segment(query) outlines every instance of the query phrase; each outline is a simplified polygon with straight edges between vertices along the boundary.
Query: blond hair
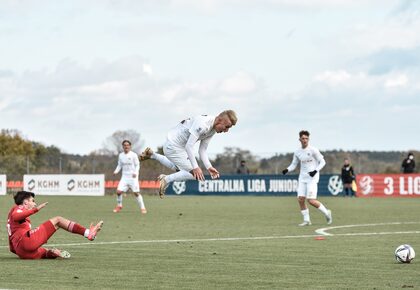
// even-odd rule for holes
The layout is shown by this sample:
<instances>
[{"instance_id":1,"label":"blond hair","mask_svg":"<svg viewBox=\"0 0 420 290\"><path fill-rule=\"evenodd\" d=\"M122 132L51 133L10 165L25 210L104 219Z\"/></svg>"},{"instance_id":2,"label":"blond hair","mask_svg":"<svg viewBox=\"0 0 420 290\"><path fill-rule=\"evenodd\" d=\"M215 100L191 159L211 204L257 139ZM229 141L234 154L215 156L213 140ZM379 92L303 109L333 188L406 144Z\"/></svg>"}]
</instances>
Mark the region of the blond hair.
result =
<instances>
[{"instance_id":1,"label":"blond hair","mask_svg":"<svg viewBox=\"0 0 420 290\"><path fill-rule=\"evenodd\" d=\"M231 110L226 110L222 112L219 115L219 117L223 117L224 116L228 117L228 118L232 124L232 125L236 125L238 119L236 115L235 111Z\"/></svg>"}]
</instances>

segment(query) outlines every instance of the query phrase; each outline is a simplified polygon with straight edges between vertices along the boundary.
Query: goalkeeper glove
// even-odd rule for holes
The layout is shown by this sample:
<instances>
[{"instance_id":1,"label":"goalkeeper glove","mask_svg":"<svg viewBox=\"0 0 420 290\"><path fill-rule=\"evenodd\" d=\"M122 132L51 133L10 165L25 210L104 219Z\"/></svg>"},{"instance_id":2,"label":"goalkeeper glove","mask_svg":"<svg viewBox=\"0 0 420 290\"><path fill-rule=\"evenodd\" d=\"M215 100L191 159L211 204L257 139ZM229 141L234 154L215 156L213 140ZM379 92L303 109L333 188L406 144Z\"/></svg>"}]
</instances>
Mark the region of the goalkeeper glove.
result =
<instances>
[{"instance_id":1,"label":"goalkeeper glove","mask_svg":"<svg viewBox=\"0 0 420 290\"><path fill-rule=\"evenodd\" d=\"M318 170L314 170L308 173L311 177L314 177L316 175L317 171Z\"/></svg>"}]
</instances>

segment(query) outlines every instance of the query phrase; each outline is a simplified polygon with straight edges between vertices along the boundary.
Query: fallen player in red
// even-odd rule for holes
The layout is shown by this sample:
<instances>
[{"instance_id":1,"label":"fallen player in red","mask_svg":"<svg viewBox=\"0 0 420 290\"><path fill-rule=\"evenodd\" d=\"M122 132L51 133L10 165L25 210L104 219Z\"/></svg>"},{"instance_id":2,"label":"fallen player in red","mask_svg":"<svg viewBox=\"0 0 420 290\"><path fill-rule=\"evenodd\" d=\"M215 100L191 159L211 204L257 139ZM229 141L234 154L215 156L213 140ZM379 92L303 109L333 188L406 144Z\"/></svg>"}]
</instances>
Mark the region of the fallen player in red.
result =
<instances>
[{"instance_id":1,"label":"fallen player in red","mask_svg":"<svg viewBox=\"0 0 420 290\"><path fill-rule=\"evenodd\" d=\"M57 229L61 228L69 232L81 235L87 238L88 240L93 241L103 225L103 220L94 226L92 224L88 229L74 222L59 216L54 217L45 222L35 229L31 230L31 223L29 216L33 215L46 206L47 202L41 204L37 206L35 202L35 196L34 192L20 191L14 197L16 205L12 207L8 215L7 228L9 240L10 251L14 253L21 259L40 259L69 258L70 254L66 251L55 249L47 249L42 247L55 232Z\"/></svg>"}]
</instances>

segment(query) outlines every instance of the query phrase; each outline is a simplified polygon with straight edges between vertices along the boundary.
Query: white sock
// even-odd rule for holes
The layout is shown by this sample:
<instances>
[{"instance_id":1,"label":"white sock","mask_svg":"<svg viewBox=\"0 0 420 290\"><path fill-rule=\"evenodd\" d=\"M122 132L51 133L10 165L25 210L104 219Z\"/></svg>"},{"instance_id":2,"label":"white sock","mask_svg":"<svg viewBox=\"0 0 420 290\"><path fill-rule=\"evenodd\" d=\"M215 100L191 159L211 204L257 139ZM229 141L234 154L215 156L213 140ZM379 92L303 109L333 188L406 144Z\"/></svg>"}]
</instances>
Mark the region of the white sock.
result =
<instances>
[{"instance_id":1,"label":"white sock","mask_svg":"<svg viewBox=\"0 0 420 290\"><path fill-rule=\"evenodd\" d=\"M118 206L119 206L123 207L122 206L123 195L121 194L117 194L117 202Z\"/></svg>"},{"instance_id":2,"label":"white sock","mask_svg":"<svg viewBox=\"0 0 420 290\"><path fill-rule=\"evenodd\" d=\"M153 153L153 156L152 154L151 158L156 160L166 167L173 170L177 170L177 167L165 156L157 153Z\"/></svg>"},{"instance_id":3,"label":"white sock","mask_svg":"<svg viewBox=\"0 0 420 290\"><path fill-rule=\"evenodd\" d=\"M309 222L310 220L309 209L304 209L306 210L301 210L301 215L302 213L303 219L304 221L308 221Z\"/></svg>"},{"instance_id":4,"label":"white sock","mask_svg":"<svg viewBox=\"0 0 420 290\"><path fill-rule=\"evenodd\" d=\"M138 203L141 209L145 209L145 206L142 195L140 193L137 197L136 195L137 204Z\"/></svg>"},{"instance_id":5,"label":"white sock","mask_svg":"<svg viewBox=\"0 0 420 290\"><path fill-rule=\"evenodd\" d=\"M177 172L166 176L165 179L165 181L169 183L175 181L181 181L190 180L194 180L194 176L190 173L189 172L184 170L181 170Z\"/></svg>"},{"instance_id":6,"label":"white sock","mask_svg":"<svg viewBox=\"0 0 420 290\"><path fill-rule=\"evenodd\" d=\"M328 214L328 209L321 203L319 207L318 208L326 217Z\"/></svg>"},{"instance_id":7,"label":"white sock","mask_svg":"<svg viewBox=\"0 0 420 290\"><path fill-rule=\"evenodd\" d=\"M89 236L90 232L89 228L88 230L87 228L84 233L84 237L88 238L87 237Z\"/></svg>"}]
</instances>

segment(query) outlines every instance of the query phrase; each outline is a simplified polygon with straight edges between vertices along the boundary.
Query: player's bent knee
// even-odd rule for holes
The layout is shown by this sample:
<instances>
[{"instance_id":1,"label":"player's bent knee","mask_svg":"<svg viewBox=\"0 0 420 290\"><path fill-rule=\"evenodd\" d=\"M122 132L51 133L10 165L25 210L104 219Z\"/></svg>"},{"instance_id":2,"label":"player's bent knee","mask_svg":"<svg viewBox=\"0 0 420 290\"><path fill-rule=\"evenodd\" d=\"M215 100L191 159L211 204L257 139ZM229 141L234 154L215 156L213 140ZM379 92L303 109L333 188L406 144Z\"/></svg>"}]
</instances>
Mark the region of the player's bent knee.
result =
<instances>
[{"instance_id":1,"label":"player's bent knee","mask_svg":"<svg viewBox=\"0 0 420 290\"><path fill-rule=\"evenodd\" d=\"M51 223L55 226L59 223L62 218L63 217L57 216L56 217L50 218Z\"/></svg>"},{"instance_id":2,"label":"player's bent knee","mask_svg":"<svg viewBox=\"0 0 420 290\"><path fill-rule=\"evenodd\" d=\"M316 206L318 203L317 199L308 199L308 201L311 205Z\"/></svg>"}]
</instances>

